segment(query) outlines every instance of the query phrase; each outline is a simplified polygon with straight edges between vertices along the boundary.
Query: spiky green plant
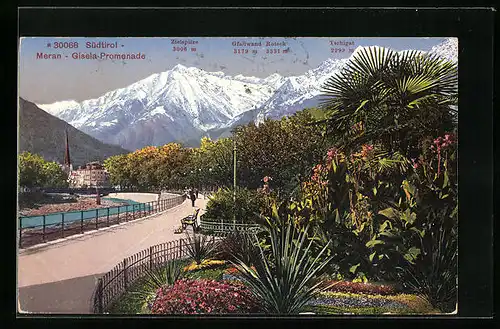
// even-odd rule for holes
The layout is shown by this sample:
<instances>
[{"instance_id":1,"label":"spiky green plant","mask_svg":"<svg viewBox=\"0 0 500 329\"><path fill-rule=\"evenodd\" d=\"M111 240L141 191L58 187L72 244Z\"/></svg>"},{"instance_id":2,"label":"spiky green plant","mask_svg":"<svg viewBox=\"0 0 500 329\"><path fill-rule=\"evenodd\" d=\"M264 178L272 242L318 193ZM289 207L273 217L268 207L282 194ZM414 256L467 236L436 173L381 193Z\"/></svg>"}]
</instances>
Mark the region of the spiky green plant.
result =
<instances>
[{"instance_id":1,"label":"spiky green plant","mask_svg":"<svg viewBox=\"0 0 500 329\"><path fill-rule=\"evenodd\" d=\"M317 279L323 270L331 261L332 257L322 257L327 249L327 245L315 255L311 255L312 240L308 238L308 226L301 230L295 228L292 223L285 228L279 229L275 227L268 228L271 243L270 254L266 256L263 249L259 244L260 257L254 260L255 265L253 268L243 260L239 259L233 264L242 273L242 278L259 302L264 312L274 314L295 314L301 311L306 304L325 288L322 281Z\"/></svg>"},{"instance_id":2,"label":"spiky green plant","mask_svg":"<svg viewBox=\"0 0 500 329\"><path fill-rule=\"evenodd\" d=\"M173 260L162 266L158 266L151 269L146 269L145 273L146 273L145 277L136 285L134 290L131 291L131 295L133 299L143 301L143 309L155 298L156 292L160 287L173 285L178 280L182 278L184 274L182 270L182 265L179 261Z\"/></svg>"},{"instance_id":3,"label":"spiky green plant","mask_svg":"<svg viewBox=\"0 0 500 329\"><path fill-rule=\"evenodd\" d=\"M211 257L215 254L216 246L215 239L212 237L194 232L191 234L186 231L186 235L187 243L186 247L187 253L190 259L196 262L196 264L201 264L202 261Z\"/></svg>"},{"instance_id":4,"label":"spiky green plant","mask_svg":"<svg viewBox=\"0 0 500 329\"><path fill-rule=\"evenodd\" d=\"M405 267L396 267L401 272L405 287L427 300L430 304L444 312L452 312L455 308L457 300L458 250L458 241L456 235L450 229L442 228L443 225L438 224L440 228L428 233L428 237L423 241L421 246L423 253L414 263L407 262Z\"/></svg>"},{"instance_id":5,"label":"spiky green plant","mask_svg":"<svg viewBox=\"0 0 500 329\"><path fill-rule=\"evenodd\" d=\"M256 246L254 238L252 234L248 233L243 233L239 231L233 231L222 239L217 243L217 251L219 259L234 260L238 259L243 260L246 264L253 265L252 263L256 258L260 256L258 247Z\"/></svg>"}]
</instances>

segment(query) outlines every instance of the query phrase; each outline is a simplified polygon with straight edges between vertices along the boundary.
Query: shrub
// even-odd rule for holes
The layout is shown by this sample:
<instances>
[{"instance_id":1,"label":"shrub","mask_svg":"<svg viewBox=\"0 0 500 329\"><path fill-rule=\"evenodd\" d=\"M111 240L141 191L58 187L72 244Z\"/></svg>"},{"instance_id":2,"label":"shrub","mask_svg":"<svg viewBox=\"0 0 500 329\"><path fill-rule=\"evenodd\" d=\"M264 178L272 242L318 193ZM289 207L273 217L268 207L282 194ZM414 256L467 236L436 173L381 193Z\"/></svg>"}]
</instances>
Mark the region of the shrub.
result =
<instances>
[{"instance_id":1,"label":"shrub","mask_svg":"<svg viewBox=\"0 0 500 329\"><path fill-rule=\"evenodd\" d=\"M157 291L157 295L151 310L152 314L213 314L236 313L253 313L258 311L258 307L249 291L244 285L236 283L219 282L212 280L192 280L184 279L176 282L174 286L161 288Z\"/></svg>"},{"instance_id":2,"label":"shrub","mask_svg":"<svg viewBox=\"0 0 500 329\"><path fill-rule=\"evenodd\" d=\"M233 189L225 188L221 188L209 197L204 218L208 220L212 219L217 220L222 219L226 221L231 221L235 218L237 222L255 222L258 218L260 211L264 204L264 195L255 191L244 188L237 188L236 193L236 204L234 201Z\"/></svg>"},{"instance_id":3,"label":"shrub","mask_svg":"<svg viewBox=\"0 0 500 329\"><path fill-rule=\"evenodd\" d=\"M247 264L252 264L254 259L261 256L258 248L255 244L254 238L252 234L248 234L235 231L229 234L217 243L217 254L219 258L224 259L231 261L235 261L238 259L243 261Z\"/></svg>"},{"instance_id":4,"label":"shrub","mask_svg":"<svg viewBox=\"0 0 500 329\"><path fill-rule=\"evenodd\" d=\"M428 233L429 239L423 239L422 245L423 255L417 259L414 263L408 262L402 267L397 267L402 273L402 278L404 285L410 292L418 294L426 299L431 304L443 312L448 313L455 310L457 299L457 278L458 262L457 239L455 235L448 230L444 229Z\"/></svg>"}]
</instances>

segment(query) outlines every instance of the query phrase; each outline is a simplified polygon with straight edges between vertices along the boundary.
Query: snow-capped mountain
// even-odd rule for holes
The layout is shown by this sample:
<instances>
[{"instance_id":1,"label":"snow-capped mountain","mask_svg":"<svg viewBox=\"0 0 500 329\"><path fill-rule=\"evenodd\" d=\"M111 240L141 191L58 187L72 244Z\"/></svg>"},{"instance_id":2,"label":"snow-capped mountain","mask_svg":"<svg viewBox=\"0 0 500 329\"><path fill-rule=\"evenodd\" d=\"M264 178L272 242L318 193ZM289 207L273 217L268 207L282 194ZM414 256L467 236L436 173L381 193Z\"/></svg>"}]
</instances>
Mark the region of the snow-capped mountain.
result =
<instances>
[{"instance_id":1,"label":"snow-capped mountain","mask_svg":"<svg viewBox=\"0 0 500 329\"><path fill-rule=\"evenodd\" d=\"M209 72L193 67L188 68L180 64L168 71L152 75L129 86L109 92L96 99L87 100L80 103L73 101L64 101L51 104L40 104L39 107L67 122L77 128L106 143L117 144L127 149L132 150L148 145L161 145L173 141L189 142L198 140L204 134L214 138L228 132L232 127L252 121L259 122L266 118L280 118L294 113L299 110L318 105L321 87L328 78L341 70L349 58L344 59L328 59L315 68L308 71L301 75L285 77L275 73L265 78L250 77L241 75L232 76L219 72ZM432 48L430 52L455 61L458 54L458 39L449 39L441 44Z\"/></svg>"},{"instance_id":2,"label":"snow-capped mountain","mask_svg":"<svg viewBox=\"0 0 500 329\"><path fill-rule=\"evenodd\" d=\"M321 93L321 86L325 83L327 79L335 73L340 71L349 58L338 60L328 59L315 69L308 70L304 75L288 77L275 93L262 105L257 116L258 121L267 118L277 119L287 115L292 114L304 108L316 106L318 102L318 97Z\"/></svg>"},{"instance_id":3,"label":"snow-capped mountain","mask_svg":"<svg viewBox=\"0 0 500 329\"><path fill-rule=\"evenodd\" d=\"M452 61L456 63L458 62L458 38L449 38L442 42L442 43L431 48L429 52L430 54L434 54L446 59Z\"/></svg>"},{"instance_id":4,"label":"snow-capped mountain","mask_svg":"<svg viewBox=\"0 0 500 329\"><path fill-rule=\"evenodd\" d=\"M253 77L236 76L232 77L221 72L208 72L194 67L188 68L180 64L168 71L152 75L125 88L109 92L98 98L81 102L67 101L38 105L42 109L66 121L77 128L101 140L120 145L128 149L135 149L149 144L160 145L174 140L185 141L196 138L208 130L220 127L236 116L249 110L259 107L268 100L279 86L282 79L277 73L265 79Z\"/></svg>"}]
</instances>

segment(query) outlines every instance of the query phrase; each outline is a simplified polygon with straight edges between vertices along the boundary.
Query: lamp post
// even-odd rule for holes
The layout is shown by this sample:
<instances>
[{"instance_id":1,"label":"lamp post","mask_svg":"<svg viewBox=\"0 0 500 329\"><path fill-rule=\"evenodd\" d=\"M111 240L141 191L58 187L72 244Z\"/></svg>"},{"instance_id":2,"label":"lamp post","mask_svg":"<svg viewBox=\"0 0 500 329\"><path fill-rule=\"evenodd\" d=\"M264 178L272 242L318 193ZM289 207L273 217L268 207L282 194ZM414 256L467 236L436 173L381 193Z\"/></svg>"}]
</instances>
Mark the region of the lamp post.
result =
<instances>
[{"instance_id":1,"label":"lamp post","mask_svg":"<svg viewBox=\"0 0 500 329\"><path fill-rule=\"evenodd\" d=\"M95 179L96 197L96 203L97 205L101 205L100 194L98 188L97 179ZM90 167L90 184L92 187L92 168L93 164L91 162Z\"/></svg>"}]
</instances>

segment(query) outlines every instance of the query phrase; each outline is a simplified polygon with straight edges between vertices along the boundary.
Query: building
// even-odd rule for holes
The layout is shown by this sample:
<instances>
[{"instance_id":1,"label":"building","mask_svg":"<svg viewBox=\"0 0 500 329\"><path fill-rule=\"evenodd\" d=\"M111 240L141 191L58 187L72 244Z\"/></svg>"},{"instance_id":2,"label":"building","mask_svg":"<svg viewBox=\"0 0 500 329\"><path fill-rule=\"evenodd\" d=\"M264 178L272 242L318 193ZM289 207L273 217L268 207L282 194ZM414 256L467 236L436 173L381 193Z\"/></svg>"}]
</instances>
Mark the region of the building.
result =
<instances>
[{"instance_id":1,"label":"building","mask_svg":"<svg viewBox=\"0 0 500 329\"><path fill-rule=\"evenodd\" d=\"M70 187L84 188L85 187L110 187L109 175L105 168L98 162L89 162L85 166L81 166L77 169L70 172L69 179Z\"/></svg>"},{"instance_id":2,"label":"building","mask_svg":"<svg viewBox=\"0 0 500 329\"><path fill-rule=\"evenodd\" d=\"M68 133L66 129L65 134L66 141L65 149L64 162L61 166L62 170L68 174L68 180L69 186L74 188L97 187L109 187L109 175L103 166L98 162L91 162L74 170L71 162Z\"/></svg>"}]
</instances>

